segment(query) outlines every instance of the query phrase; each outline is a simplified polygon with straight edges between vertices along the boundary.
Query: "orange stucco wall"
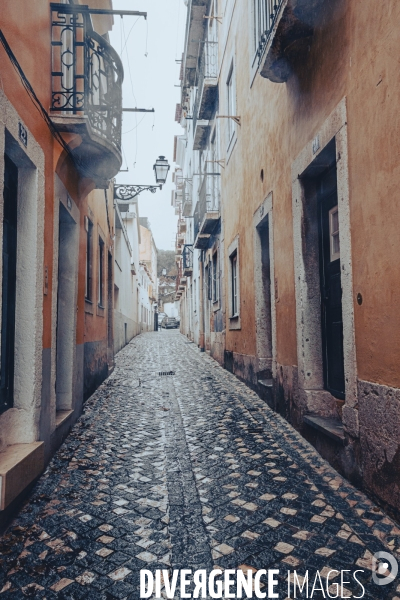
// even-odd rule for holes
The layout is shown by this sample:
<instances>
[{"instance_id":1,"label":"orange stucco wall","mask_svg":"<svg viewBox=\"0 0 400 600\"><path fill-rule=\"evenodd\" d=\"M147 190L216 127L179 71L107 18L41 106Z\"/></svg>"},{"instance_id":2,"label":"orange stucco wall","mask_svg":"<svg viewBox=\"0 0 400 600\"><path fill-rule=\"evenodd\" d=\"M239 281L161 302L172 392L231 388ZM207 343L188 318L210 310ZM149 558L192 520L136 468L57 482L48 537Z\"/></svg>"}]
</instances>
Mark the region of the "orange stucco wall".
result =
<instances>
[{"instance_id":1,"label":"orange stucco wall","mask_svg":"<svg viewBox=\"0 0 400 600\"><path fill-rule=\"evenodd\" d=\"M399 291L400 267L398 259L399 219L396 204L396 192L400 183L399 149L399 115L393 104L399 93L398 63L400 5L394 0L388 0L383 11L378 11L374 0L340 0L327 6L321 26L316 30L307 57L294 66L294 73L286 84L273 83L257 74L251 85L248 31L249 10L245 2L236 3L220 80L226 79L232 55L235 61L237 93L237 113L241 118L241 127L237 127L237 142L222 174L223 210L226 247L239 234L240 242L241 331L226 330L227 349L246 354L256 355L255 340L253 236L252 215L271 191L273 195L275 268L278 296L276 307L277 331L277 362L286 365L297 365L295 299L294 282L291 166L298 154L313 137L344 96L347 98L349 147L349 174L354 292L363 294L363 306L354 303L358 378L399 387L400 331ZM225 106L225 85L220 85L220 114ZM222 151L225 155L226 145L222 134ZM260 170L264 169L264 183L260 177Z\"/></svg>"},{"instance_id":2,"label":"orange stucco wall","mask_svg":"<svg viewBox=\"0 0 400 600\"><path fill-rule=\"evenodd\" d=\"M81 178L65 155L60 145L54 139L46 124L30 99L4 50L0 46L0 81L6 95L17 111L30 132L42 148L45 155L45 220L44 265L48 270L48 293L44 296L43 319L43 348L51 347L52 325L52 302L54 219L54 172L59 175L64 185L80 210L80 228L78 310L76 338L77 344L103 339L107 334L106 319L95 314L85 318L85 305L84 301L85 281L86 233L84 229L84 217L88 215L88 205L93 212L95 229L100 226L105 235L105 283L107 275L107 250L112 247L113 210L111 192L108 192L109 198L108 207L110 223L110 231L108 225L103 191L90 192L94 187L92 182ZM51 42L50 3L42 0L33 0L29 4L29 18L25 18L27 6L24 0L4 3L1 9L1 28L20 65L44 108L49 111L51 96ZM110 16L102 17L96 16L93 20L95 27L103 34L112 27L113 20ZM94 8L111 8L111 0L93 0L90 5ZM94 277L93 286L97 290L97 244L95 244L94 262L93 269ZM73 144L72 136L65 135L65 139Z\"/></svg>"},{"instance_id":3,"label":"orange stucco wall","mask_svg":"<svg viewBox=\"0 0 400 600\"><path fill-rule=\"evenodd\" d=\"M48 110L50 101L51 72L50 59L50 13L49 4L39 0L34 0L30 3L29 10L31 18L26 18L26 2L22 0L17 0L11 3L7 2L1 6L1 29L18 61L44 107ZM53 228L53 196L54 192L53 139L51 134L29 97L2 46L0 46L0 60L1 68L0 72L1 84L8 99L13 104L29 130L43 149L45 156L45 247L44 263L49 267L49 293L44 298L44 306L43 347L51 347L51 295Z\"/></svg>"}]
</instances>

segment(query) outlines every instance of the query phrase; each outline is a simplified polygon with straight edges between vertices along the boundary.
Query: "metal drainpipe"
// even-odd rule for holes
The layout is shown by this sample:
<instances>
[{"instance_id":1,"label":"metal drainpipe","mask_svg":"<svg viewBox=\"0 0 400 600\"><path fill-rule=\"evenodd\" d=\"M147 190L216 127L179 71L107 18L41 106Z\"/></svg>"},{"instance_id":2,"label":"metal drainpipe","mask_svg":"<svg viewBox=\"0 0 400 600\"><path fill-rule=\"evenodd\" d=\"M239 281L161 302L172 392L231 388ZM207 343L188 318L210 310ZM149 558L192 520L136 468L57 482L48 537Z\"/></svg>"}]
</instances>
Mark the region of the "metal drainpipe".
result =
<instances>
[{"instance_id":1,"label":"metal drainpipe","mask_svg":"<svg viewBox=\"0 0 400 600\"><path fill-rule=\"evenodd\" d=\"M205 323L204 300L204 292L203 288L204 286L204 273L203 269L204 265L204 250L201 251L200 274L200 280L199 301L200 323L200 332L199 339L200 351L203 352L205 351Z\"/></svg>"}]
</instances>

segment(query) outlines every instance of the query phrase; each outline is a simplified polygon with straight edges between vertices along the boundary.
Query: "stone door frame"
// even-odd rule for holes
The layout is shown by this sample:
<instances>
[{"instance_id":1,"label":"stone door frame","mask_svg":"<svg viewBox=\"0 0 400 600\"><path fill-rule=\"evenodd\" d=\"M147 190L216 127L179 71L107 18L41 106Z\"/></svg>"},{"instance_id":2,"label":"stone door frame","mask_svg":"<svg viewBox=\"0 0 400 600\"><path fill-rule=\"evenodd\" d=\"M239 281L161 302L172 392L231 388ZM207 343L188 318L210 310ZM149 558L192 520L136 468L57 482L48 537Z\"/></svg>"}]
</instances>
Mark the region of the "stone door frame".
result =
<instances>
[{"instance_id":1,"label":"stone door frame","mask_svg":"<svg viewBox=\"0 0 400 600\"><path fill-rule=\"evenodd\" d=\"M320 288L318 266L307 255L306 241L307 221L306 211L309 198L305 192L304 175L308 172L317 173L323 169L323 154L327 149L328 145L334 141L336 156L340 247L343 323L344 368L345 372L345 403L342 410L342 420L346 431L354 437L358 437L358 423L357 380L353 293L351 239L349 177L348 166L348 137L346 99L344 97L313 138L303 149L292 164L292 201L293 221L297 344L299 391L304 397L306 412L326 416L335 416L337 409L335 399L324 389L323 376L321 334Z\"/></svg>"}]
</instances>

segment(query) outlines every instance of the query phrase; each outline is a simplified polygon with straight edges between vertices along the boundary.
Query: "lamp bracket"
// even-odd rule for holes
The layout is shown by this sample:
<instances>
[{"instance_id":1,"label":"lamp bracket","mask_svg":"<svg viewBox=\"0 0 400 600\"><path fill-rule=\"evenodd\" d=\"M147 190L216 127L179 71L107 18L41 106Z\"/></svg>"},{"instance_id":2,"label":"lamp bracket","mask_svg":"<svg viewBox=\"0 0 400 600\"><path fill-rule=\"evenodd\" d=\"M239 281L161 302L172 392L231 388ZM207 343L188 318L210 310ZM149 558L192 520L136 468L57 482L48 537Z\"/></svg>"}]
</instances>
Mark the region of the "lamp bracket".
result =
<instances>
[{"instance_id":1,"label":"lamp bracket","mask_svg":"<svg viewBox=\"0 0 400 600\"><path fill-rule=\"evenodd\" d=\"M154 108L150 109L136 108L122 108L123 112L133 112L154 113L155 111L155 109Z\"/></svg>"},{"instance_id":2,"label":"lamp bracket","mask_svg":"<svg viewBox=\"0 0 400 600\"><path fill-rule=\"evenodd\" d=\"M162 189L162 185L136 185L132 184L126 185L120 184L118 185L114 185L114 199L120 204L129 204L131 200L138 196L141 192L146 191L150 191L151 193L155 193L157 189Z\"/></svg>"},{"instance_id":3,"label":"lamp bracket","mask_svg":"<svg viewBox=\"0 0 400 600\"><path fill-rule=\"evenodd\" d=\"M216 160L210 160L204 161L207 163L217 163L220 167L225 168L225 159L220 159Z\"/></svg>"},{"instance_id":4,"label":"lamp bracket","mask_svg":"<svg viewBox=\"0 0 400 600\"><path fill-rule=\"evenodd\" d=\"M241 118L240 116L222 115L217 115L216 118L226 118L231 119L237 124L240 126L241 126Z\"/></svg>"},{"instance_id":5,"label":"lamp bracket","mask_svg":"<svg viewBox=\"0 0 400 600\"><path fill-rule=\"evenodd\" d=\"M213 21L214 19L217 20L218 23L222 24L222 15L220 16L214 15L210 15L212 16L203 16L203 18L209 20Z\"/></svg>"}]
</instances>

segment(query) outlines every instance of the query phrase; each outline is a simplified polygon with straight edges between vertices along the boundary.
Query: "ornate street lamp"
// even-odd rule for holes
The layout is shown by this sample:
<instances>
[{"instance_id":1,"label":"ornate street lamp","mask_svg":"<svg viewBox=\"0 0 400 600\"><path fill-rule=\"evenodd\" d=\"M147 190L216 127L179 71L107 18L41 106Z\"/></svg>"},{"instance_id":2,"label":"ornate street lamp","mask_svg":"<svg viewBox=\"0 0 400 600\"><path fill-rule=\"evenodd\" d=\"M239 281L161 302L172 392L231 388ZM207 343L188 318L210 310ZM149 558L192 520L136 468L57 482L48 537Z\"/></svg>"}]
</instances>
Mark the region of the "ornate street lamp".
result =
<instances>
[{"instance_id":1,"label":"ornate street lamp","mask_svg":"<svg viewBox=\"0 0 400 600\"><path fill-rule=\"evenodd\" d=\"M160 156L156 161L153 167L155 173L156 183L159 185L152 185L118 184L114 185L114 199L120 204L129 204L133 198L134 198L144 191L150 191L151 193L155 193L157 189L162 189L162 185L165 184L170 166L167 160L164 156Z\"/></svg>"},{"instance_id":2,"label":"ornate street lamp","mask_svg":"<svg viewBox=\"0 0 400 600\"><path fill-rule=\"evenodd\" d=\"M159 156L155 163L153 167L155 174L156 182L162 185L165 184L170 166L167 160L164 156Z\"/></svg>"}]
</instances>

